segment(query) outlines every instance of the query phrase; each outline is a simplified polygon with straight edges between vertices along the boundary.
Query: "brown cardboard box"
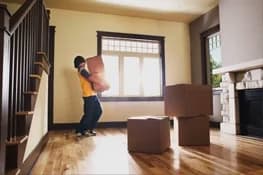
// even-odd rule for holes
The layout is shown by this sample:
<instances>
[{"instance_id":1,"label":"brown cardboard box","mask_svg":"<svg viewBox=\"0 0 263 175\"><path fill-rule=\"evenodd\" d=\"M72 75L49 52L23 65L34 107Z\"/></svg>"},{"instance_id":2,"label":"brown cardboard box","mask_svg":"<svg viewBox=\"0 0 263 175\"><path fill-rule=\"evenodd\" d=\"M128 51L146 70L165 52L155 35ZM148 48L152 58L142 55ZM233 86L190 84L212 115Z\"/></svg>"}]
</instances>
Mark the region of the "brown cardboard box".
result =
<instances>
[{"instance_id":1,"label":"brown cardboard box","mask_svg":"<svg viewBox=\"0 0 263 175\"><path fill-rule=\"evenodd\" d=\"M89 79L93 84L93 86L94 90L98 92L102 92L109 89L110 88L109 84L105 78L104 70L104 66L102 58L99 56L96 56L88 58L86 60L89 71L91 74L90 78Z\"/></svg>"},{"instance_id":2,"label":"brown cardboard box","mask_svg":"<svg viewBox=\"0 0 263 175\"><path fill-rule=\"evenodd\" d=\"M184 117L191 116L199 115L201 114L208 115L213 113L212 104L212 90L211 86L205 85L183 84L177 84L179 85L168 86L166 87L165 92L164 100L165 104L165 115L170 116Z\"/></svg>"},{"instance_id":3,"label":"brown cardboard box","mask_svg":"<svg viewBox=\"0 0 263 175\"><path fill-rule=\"evenodd\" d=\"M180 146L191 146L204 145L208 145L210 144L209 125L209 116L207 115L198 115L200 116L176 117L174 119L174 130L176 141Z\"/></svg>"},{"instance_id":4,"label":"brown cardboard box","mask_svg":"<svg viewBox=\"0 0 263 175\"><path fill-rule=\"evenodd\" d=\"M128 129L127 133L128 137L128 150L132 152L156 153L161 153L165 151L170 145L170 121L168 117L143 116L141 117L132 117L128 118Z\"/></svg>"},{"instance_id":5,"label":"brown cardboard box","mask_svg":"<svg viewBox=\"0 0 263 175\"><path fill-rule=\"evenodd\" d=\"M168 116L174 116L174 127L175 137L178 141L178 144L181 146L208 145L210 143L209 130L209 115L213 113L212 106L212 90L211 86L205 85L182 84L178 84L180 85L167 86L165 90L165 99L164 97L165 105L165 114Z\"/></svg>"},{"instance_id":6,"label":"brown cardboard box","mask_svg":"<svg viewBox=\"0 0 263 175\"><path fill-rule=\"evenodd\" d=\"M87 65L90 73L104 73L104 66L103 61L101 57L102 56L92 56L94 57L90 57L86 59Z\"/></svg>"}]
</instances>

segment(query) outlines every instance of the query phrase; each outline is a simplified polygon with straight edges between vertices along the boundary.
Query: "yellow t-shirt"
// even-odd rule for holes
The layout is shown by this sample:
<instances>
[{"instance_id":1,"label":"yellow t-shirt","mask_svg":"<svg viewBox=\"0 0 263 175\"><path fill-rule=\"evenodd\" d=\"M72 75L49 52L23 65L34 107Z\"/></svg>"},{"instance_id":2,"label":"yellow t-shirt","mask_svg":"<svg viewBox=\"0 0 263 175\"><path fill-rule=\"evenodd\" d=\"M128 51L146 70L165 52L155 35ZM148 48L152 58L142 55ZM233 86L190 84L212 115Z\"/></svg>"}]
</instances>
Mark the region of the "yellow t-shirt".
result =
<instances>
[{"instance_id":1,"label":"yellow t-shirt","mask_svg":"<svg viewBox=\"0 0 263 175\"><path fill-rule=\"evenodd\" d=\"M82 91L82 93L83 97L87 97L96 95L96 93L92 88L92 84L79 73L78 74L80 81L80 83Z\"/></svg>"}]
</instances>

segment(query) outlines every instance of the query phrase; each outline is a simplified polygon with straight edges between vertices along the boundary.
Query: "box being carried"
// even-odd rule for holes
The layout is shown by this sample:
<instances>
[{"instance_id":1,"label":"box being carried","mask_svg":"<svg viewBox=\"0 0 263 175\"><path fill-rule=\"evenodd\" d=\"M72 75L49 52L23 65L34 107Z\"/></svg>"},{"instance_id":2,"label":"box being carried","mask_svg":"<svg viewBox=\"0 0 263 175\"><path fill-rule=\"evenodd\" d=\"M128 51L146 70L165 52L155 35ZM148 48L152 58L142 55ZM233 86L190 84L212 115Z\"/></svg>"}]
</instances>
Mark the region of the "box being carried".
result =
<instances>
[{"instance_id":1,"label":"box being carried","mask_svg":"<svg viewBox=\"0 0 263 175\"><path fill-rule=\"evenodd\" d=\"M88 58L86 60L89 71L91 74L90 78L88 79L93 83L93 87L96 92L102 92L109 89L110 88L109 84L106 80L105 78L104 67L103 61L101 57L99 56L96 56Z\"/></svg>"}]
</instances>

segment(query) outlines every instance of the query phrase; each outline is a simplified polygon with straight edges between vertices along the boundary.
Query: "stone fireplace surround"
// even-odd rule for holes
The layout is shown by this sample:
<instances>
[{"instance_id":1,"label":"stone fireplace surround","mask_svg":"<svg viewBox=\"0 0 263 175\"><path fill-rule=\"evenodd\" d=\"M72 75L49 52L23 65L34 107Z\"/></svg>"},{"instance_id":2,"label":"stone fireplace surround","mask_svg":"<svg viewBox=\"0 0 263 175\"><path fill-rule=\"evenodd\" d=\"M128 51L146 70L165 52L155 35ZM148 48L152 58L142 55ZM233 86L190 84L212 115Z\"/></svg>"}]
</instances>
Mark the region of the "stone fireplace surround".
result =
<instances>
[{"instance_id":1,"label":"stone fireplace surround","mask_svg":"<svg viewBox=\"0 0 263 175\"><path fill-rule=\"evenodd\" d=\"M213 74L222 74L222 81L220 85L222 89L222 93L220 95L220 100L222 109L221 110L221 115L223 116L223 120L220 125L220 131L224 133L233 134L239 134L240 132L239 111L239 107L238 90L251 89L259 88L263 88L263 59L258 59L256 60L250 61L238 64L232 66L228 66L217 69L213 71Z\"/></svg>"}]
</instances>

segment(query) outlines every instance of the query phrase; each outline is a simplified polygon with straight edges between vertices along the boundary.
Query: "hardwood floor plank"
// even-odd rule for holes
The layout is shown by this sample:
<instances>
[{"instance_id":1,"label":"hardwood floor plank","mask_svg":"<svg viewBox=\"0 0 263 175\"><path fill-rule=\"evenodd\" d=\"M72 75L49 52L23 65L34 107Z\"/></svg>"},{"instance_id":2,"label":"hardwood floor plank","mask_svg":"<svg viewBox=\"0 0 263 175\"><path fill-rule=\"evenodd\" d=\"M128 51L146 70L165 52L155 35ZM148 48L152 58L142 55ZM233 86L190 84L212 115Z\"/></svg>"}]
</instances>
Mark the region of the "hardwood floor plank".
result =
<instances>
[{"instance_id":1,"label":"hardwood floor plank","mask_svg":"<svg viewBox=\"0 0 263 175\"><path fill-rule=\"evenodd\" d=\"M127 131L125 128L117 129L108 128L106 129L98 129L96 137L85 137L77 138L72 131L59 131L51 132L49 140L31 172L32 175L54 175L97 174L102 175L106 174L123 175L129 174L144 175L209 175L213 174L218 175L258 175L263 174L263 139L240 136L228 135L223 134L219 131L214 129L210 131L210 136L211 144L208 146L197 146L179 147L175 145L174 133L171 129L171 148L162 154L129 153L127 149Z\"/></svg>"}]
</instances>

